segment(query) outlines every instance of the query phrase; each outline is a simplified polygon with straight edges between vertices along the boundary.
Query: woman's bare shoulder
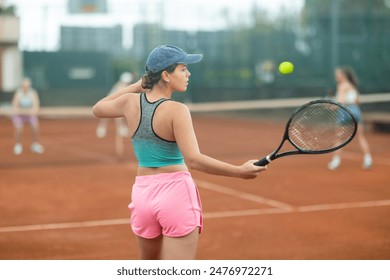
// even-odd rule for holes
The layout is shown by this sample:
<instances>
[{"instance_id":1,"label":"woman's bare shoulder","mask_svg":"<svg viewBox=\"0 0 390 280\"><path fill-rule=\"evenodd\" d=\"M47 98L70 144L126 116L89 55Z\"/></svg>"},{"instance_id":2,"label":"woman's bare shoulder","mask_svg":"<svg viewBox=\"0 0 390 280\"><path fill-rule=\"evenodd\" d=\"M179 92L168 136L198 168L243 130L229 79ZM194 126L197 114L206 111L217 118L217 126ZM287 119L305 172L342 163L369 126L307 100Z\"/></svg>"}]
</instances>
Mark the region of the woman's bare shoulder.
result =
<instances>
[{"instance_id":1,"label":"woman's bare shoulder","mask_svg":"<svg viewBox=\"0 0 390 280\"><path fill-rule=\"evenodd\" d=\"M165 102L162 104L166 104L167 108L168 106L170 110L171 110L173 114L186 114L190 112L190 111L187 105L183 103L177 101L171 100L167 101L169 102Z\"/></svg>"},{"instance_id":2,"label":"woman's bare shoulder","mask_svg":"<svg viewBox=\"0 0 390 280\"><path fill-rule=\"evenodd\" d=\"M124 95L125 97L128 101L128 102L133 103L137 102L138 104L140 100L140 94L138 93L128 93Z\"/></svg>"},{"instance_id":3,"label":"woman's bare shoulder","mask_svg":"<svg viewBox=\"0 0 390 280\"><path fill-rule=\"evenodd\" d=\"M348 83L347 83L343 82L345 83L340 83L338 86L338 90L340 93L344 93L352 89L351 85Z\"/></svg>"},{"instance_id":4,"label":"woman's bare shoulder","mask_svg":"<svg viewBox=\"0 0 390 280\"><path fill-rule=\"evenodd\" d=\"M187 105L183 104L183 103L172 100L168 100L162 103L161 103L159 107L163 113L167 115L170 119L175 120L182 119L182 120L190 118L191 120L191 116L190 111Z\"/></svg>"}]
</instances>

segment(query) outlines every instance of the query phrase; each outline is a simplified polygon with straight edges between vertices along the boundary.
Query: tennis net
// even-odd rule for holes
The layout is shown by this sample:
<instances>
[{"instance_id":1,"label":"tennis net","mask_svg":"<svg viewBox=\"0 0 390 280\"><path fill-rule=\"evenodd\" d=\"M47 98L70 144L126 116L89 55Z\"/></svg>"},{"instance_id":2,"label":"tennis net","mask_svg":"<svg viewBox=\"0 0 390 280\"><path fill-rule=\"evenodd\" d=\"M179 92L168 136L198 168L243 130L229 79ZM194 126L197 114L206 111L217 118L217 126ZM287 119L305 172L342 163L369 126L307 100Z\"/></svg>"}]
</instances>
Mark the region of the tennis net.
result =
<instances>
[{"instance_id":1,"label":"tennis net","mask_svg":"<svg viewBox=\"0 0 390 280\"><path fill-rule=\"evenodd\" d=\"M285 120L295 109L303 104L313 100L324 98L317 96L312 97L296 98L269 99L237 101L198 103L188 103L187 105L194 114L202 114L220 116L227 116L251 118L262 118L280 120ZM360 97L362 102L361 107L364 114L364 118L367 122L384 123L390 124L390 93L372 93L370 94L364 94ZM91 107L42 107L39 114L41 118L55 119L60 118L66 119L79 118L92 118L93 116ZM11 116L12 112L10 104L6 104L0 107L0 116L7 117Z\"/></svg>"}]
</instances>

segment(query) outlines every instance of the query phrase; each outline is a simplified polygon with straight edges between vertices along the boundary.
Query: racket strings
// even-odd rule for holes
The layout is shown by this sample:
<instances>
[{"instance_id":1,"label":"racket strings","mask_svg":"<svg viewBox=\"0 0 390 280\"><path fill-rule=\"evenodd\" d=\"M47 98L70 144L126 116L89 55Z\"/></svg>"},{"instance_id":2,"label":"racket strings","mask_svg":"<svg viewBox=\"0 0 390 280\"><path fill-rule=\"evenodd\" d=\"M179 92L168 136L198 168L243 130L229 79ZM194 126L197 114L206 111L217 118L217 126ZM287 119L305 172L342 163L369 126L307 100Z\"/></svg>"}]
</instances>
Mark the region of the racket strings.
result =
<instances>
[{"instance_id":1,"label":"racket strings","mask_svg":"<svg viewBox=\"0 0 390 280\"><path fill-rule=\"evenodd\" d=\"M331 103L316 103L308 106L297 112L289 124L288 133L290 140L300 149L306 151L321 151L334 149L343 145L350 140L353 136L356 128L356 124L351 114L341 106Z\"/></svg>"}]
</instances>

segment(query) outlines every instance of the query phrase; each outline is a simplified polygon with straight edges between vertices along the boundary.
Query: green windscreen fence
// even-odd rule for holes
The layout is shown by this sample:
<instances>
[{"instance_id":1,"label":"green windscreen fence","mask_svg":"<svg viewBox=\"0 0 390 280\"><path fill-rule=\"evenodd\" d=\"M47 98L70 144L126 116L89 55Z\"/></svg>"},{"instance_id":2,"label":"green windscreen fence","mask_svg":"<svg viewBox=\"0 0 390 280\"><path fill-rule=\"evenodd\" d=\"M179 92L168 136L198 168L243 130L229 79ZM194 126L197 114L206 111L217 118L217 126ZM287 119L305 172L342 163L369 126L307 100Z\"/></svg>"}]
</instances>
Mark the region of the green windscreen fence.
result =
<instances>
[{"instance_id":1,"label":"green windscreen fence","mask_svg":"<svg viewBox=\"0 0 390 280\"><path fill-rule=\"evenodd\" d=\"M24 73L32 78L34 87L38 89L44 106L90 106L107 93L123 71L131 71L137 79L144 73L143 67L148 54L157 44L175 44L190 52L199 52L204 54L204 59L201 63L189 66L192 75L190 81L189 91L187 95L176 94L175 98L190 102L206 102L282 98L314 96L324 96L336 90L333 75L334 68L339 65L348 65L355 69L359 79L359 89L364 93L390 92L390 2L379 0L306 0L300 12L283 11L274 16L270 16L263 10L254 6L246 17L245 24L233 23L227 28L216 30L172 30L158 24L138 23L133 30L133 46L124 52L122 57L116 57L106 53L84 52L24 52ZM277 69L279 63L287 60L293 62L295 66L294 74L282 76Z\"/></svg>"}]
</instances>

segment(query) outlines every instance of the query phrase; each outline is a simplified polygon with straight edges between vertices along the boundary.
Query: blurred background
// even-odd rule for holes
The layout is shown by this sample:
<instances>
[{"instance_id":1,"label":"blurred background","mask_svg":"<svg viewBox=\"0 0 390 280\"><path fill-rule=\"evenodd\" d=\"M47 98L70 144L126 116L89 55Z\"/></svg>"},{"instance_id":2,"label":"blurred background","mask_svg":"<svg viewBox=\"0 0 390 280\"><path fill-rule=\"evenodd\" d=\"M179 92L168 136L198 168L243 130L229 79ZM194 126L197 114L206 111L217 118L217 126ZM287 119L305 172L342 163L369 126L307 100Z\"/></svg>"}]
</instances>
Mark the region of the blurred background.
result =
<instances>
[{"instance_id":1,"label":"blurred background","mask_svg":"<svg viewBox=\"0 0 390 280\"><path fill-rule=\"evenodd\" d=\"M245 181L192 172L201 191L205 217L205 233L200 240L199 259L390 259L390 173L390 0L78 0L0 0L0 259L135 259L139 257L134 235L130 234L128 204L137 166L127 132L116 122L99 120L92 115L91 106L106 95L124 72L131 72L135 80L142 76L146 59L151 50L159 44L175 44L190 52L205 54L201 63L190 66L191 76L188 93L174 95L175 99L186 102L192 111L194 125L202 152L229 163L241 164L249 159L262 157L273 150L279 141L286 121L296 107L315 98L333 96L335 91L334 68L340 65L349 65L355 69L359 78L365 130L373 153L374 167L370 172L361 171L362 153L356 140L343 151L343 163L339 172L327 171L327 165L331 156L299 157L277 161L259 180ZM11 120L11 101L24 76L30 77L39 95L42 107L39 113L43 154L29 152L30 144L35 140L26 127L22 142L24 149L22 154L15 152L15 128ZM295 66L294 74L281 76L277 68L281 61L292 61Z\"/></svg>"},{"instance_id":2,"label":"blurred background","mask_svg":"<svg viewBox=\"0 0 390 280\"><path fill-rule=\"evenodd\" d=\"M324 96L334 90L333 71L337 65L351 65L356 71L360 80L360 88L363 93L389 92L390 88L390 0L276 0L272 1L246 0L185 1L181 0L33 0L0 0L0 102L4 107L10 102L12 95L24 75L30 77L39 93L42 106L91 106L108 92L123 71L131 71L138 79L144 71L144 63L149 52L158 44L175 44L190 52L204 53L205 58L202 63L191 66L192 76L188 95L176 97L189 102L265 99L283 97ZM295 63L295 75L283 76L277 73L277 65L285 59Z\"/></svg>"}]
</instances>

